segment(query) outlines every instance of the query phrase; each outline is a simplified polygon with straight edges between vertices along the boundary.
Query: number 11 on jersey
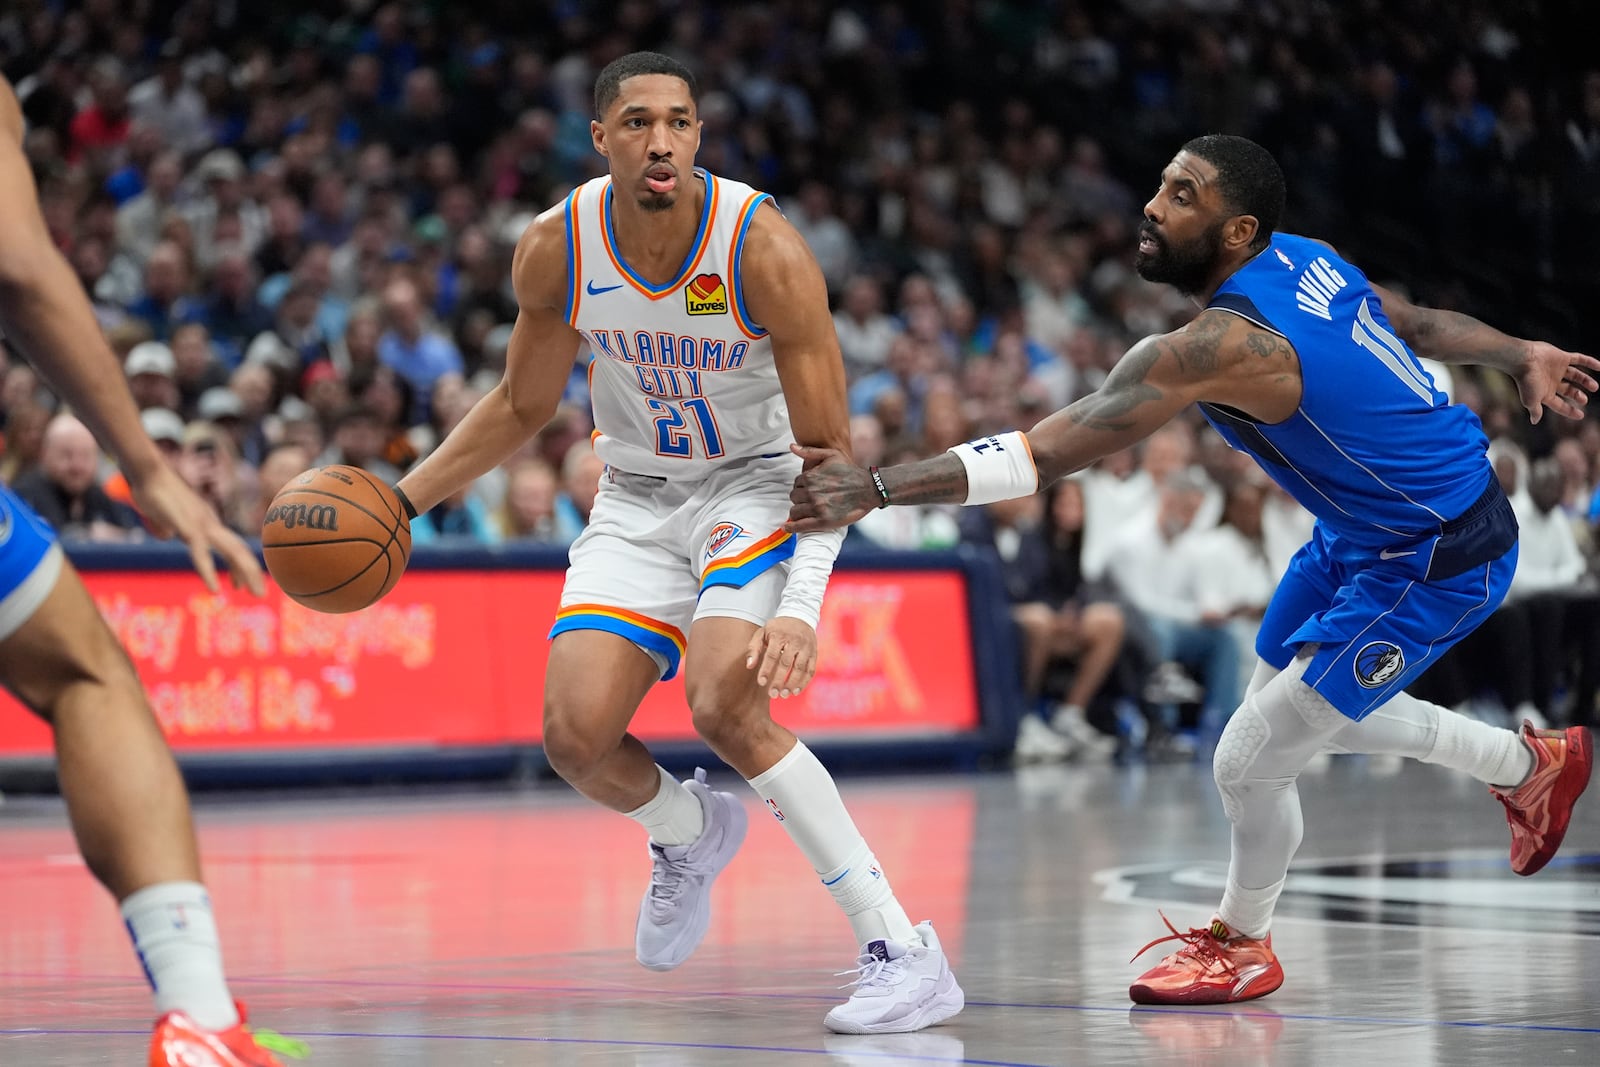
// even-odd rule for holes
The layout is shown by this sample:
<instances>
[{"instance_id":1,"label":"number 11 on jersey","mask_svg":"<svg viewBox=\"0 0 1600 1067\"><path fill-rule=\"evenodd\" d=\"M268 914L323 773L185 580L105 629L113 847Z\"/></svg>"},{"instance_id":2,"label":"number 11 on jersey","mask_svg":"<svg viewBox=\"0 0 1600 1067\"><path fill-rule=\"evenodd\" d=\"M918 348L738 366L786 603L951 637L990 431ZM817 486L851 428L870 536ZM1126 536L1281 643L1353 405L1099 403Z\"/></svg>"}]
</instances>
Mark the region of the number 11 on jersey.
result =
<instances>
[{"instance_id":1,"label":"number 11 on jersey","mask_svg":"<svg viewBox=\"0 0 1600 1067\"><path fill-rule=\"evenodd\" d=\"M694 454L693 437L698 436L705 459L716 459L723 456L724 450L713 412L707 399L703 397L692 397L679 401L669 401L652 398L646 400L647 405L656 413L654 420L658 455L689 458ZM691 418L695 427L693 435L687 427Z\"/></svg>"}]
</instances>

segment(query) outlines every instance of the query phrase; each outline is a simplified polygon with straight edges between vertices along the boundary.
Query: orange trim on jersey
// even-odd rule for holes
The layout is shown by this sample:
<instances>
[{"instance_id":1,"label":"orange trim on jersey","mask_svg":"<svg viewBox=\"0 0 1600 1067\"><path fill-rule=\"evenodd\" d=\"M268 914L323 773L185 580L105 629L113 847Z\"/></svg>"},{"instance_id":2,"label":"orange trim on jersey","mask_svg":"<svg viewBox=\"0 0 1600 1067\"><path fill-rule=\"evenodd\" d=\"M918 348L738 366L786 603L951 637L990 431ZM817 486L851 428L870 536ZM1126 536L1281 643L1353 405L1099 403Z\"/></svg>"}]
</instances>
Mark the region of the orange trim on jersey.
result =
<instances>
[{"instance_id":1,"label":"orange trim on jersey","mask_svg":"<svg viewBox=\"0 0 1600 1067\"><path fill-rule=\"evenodd\" d=\"M736 325L745 336L753 341L767 337L767 332L746 319L743 298L740 262L748 228L762 202L770 200L770 194L755 192L741 206L738 219L735 224L727 262L729 307Z\"/></svg>"},{"instance_id":2,"label":"orange trim on jersey","mask_svg":"<svg viewBox=\"0 0 1600 1067\"><path fill-rule=\"evenodd\" d=\"M1031 444L1025 432L1018 431L1018 435L1022 441L1028 458L1035 471L1036 483L1040 483L1036 488L1042 488L1042 479L1038 472L1038 468L1032 452Z\"/></svg>"},{"instance_id":3,"label":"orange trim on jersey","mask_svg":"<svg viewBox=\"0 0 1600 1067\"><path fill-rule=\"evenodd\" d=\"M702 216L698 244L675 279L662 289L655 289L636 275L622 258L620 252L615 246L607 209L613 196L613 184L608 182L599 199L600 230L603 245L614 267L627 284L652 301L657 301L676 292L693 277L710 243L710 237L714 227L720 197L719 182L707 171L695 171L703 175L707 189L707 200Z\"/></svg>"},{"instance_id":4,"label":"orange trim on jersey","mask_svg":"<svg viewBox=\"0 0 1600 1067\"><path fill-rule=\"evenodd\" d=\"M780 546L794 535L784 530L778 530L736 555L725 559L715 560L706 565L702 574L702 584L706 584L706 580L717 571L739 567L764 554Z\"/></svg>"},{"instance_id":5,"label":"orange trim on jersey","mask_svg":"<svg viewBox=\"0 0 1600 1067\"><path fill-rule=\"evenodd\" d=\"M565 213L566 225L568 284L569 291L567 321L572 326L576 325L582 293L582 244L579 229L578 198L584 186L580 185L569 194Z\"/></svg>"},{"instance_id":6,"label":"orange trim on jersey","mask_svg":"<svg viewBox=\"0 0 1600 1067\"><path fill-rule=\"evenodd\" d=\"M617 619L666 638L676 646L680 656L686 647L686 639L682 631L673 626L628 609L607 605L585 603L559 608L556 618L558 622L576 617L597 616Z\"/></svg>"}]
</instances>

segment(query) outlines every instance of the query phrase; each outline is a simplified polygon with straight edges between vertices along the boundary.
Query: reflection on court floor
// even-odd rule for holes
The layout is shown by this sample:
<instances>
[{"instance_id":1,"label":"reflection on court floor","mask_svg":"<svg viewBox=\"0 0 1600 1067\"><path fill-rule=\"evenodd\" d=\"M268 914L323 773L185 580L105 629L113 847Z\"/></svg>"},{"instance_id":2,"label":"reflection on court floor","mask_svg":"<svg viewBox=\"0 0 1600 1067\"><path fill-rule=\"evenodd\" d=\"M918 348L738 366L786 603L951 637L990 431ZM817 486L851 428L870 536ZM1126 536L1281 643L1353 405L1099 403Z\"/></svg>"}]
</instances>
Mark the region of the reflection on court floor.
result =
<instances>
[{"instance_id":1,"label":"reflection on court floor","mask_svg":"<svg viewBox=\"0 0 1600 1067\"><path fill-rule=\"evenodd\" d=\"M1045 767L990 775L842 780L847 801L914 918L934 920L968 995L968 1009L950 1024L920 1034L869 1038L830 1036L820 1024L854 955L848 926L784 834L751 804L752 835L716 889L714 922L703 949L676 973L650 974L632 962L632 927L649 866L636 826L585 804L556 782L530 789L200 799L202 836L236 990L263 1024L310 1041L316 1067L380 1064L521 1065L943 1064L1038 1065L1119 1064L1543 1064L1600 1062L1600 816L1582 806L1562 856L1533 880L1508 873L1501 810L1480 787L1427 766L1382 772L1354 757L1301 780L1307 837L1286 889L1274 938L1289 979L1273 996L1231 1009L1135 1010L1126 1000L1133 951L1161 932L1158 908L1181 926L1204 921L1220 894L1228 831L1204 767ZM0 1063L47 1067L140 1062L149 1001L111 902L81 868L56 802L15 798L0 811Z\"/></svg>"}]
</instances>

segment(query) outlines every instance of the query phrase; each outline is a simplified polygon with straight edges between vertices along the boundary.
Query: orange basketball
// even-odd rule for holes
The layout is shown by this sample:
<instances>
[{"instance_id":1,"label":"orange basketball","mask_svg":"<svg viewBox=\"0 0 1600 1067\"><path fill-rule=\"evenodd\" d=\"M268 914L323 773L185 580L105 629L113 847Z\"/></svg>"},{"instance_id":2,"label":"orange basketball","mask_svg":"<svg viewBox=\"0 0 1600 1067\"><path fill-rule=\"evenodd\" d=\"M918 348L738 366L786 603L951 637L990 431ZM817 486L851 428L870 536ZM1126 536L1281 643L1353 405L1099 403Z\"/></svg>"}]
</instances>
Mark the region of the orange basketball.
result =
<instances>
[{"instance_id":1,"label":"orange basketball","mask_svg":"<svg viewBox=\"0 0 1600 1067\"><path fill-rule=\"evenodd\" d=\"M393 490L357 466L335 465L310 470L290 480L274 498L263 521L262 544L266 567L276 583L292 600L320 612L336 614L360 610L379 600L395 586L408 562L412 539L402 506Z\"/></svg>"}]
</instances>

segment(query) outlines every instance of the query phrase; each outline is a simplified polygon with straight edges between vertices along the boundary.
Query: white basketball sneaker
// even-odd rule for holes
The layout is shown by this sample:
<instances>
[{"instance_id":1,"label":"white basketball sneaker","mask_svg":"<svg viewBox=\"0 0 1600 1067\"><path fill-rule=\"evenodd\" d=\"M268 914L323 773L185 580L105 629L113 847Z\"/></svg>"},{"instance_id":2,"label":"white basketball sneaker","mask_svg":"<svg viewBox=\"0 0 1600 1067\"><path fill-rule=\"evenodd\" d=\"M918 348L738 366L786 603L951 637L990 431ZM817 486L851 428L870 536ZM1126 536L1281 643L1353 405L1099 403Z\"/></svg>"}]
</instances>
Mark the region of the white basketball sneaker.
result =
<instances>
[{"instance_id":1,"label":"white basketball sneaker","mask_svg":"<svg viewBox=\"0 0 1600 1067\"><path fill-rule=\"evenodd\" d=\"M702 835L688 845L670 846L648 843L653 866L650 885L641 905L636 928L636 956L639 963L650 970L665 971L681 965L700 944L709 927L711 883L732 859L746 836L748 817L742 804L730 793L713 791L706 785L706 771L697 768L693 779L684 784L699 800L705 813Z\"/></svg>"},{"instance_id":2,"label":"white basketball sneaker","mask_svg":"<svg viewBox=\"0 0 1600 1067\"><path fill-rule=\"evenodd\" d=\"M855 990L847 1002L829 1011L824 1024L835 1033L856 1034L906 1033L932 1026L955 1016L964 1008L964 995L953 976L931 923L925 922L915 927L922 943L906 944L890 940L875 940L865 945L857 962Z\"/></svg>"}]
</instances>

